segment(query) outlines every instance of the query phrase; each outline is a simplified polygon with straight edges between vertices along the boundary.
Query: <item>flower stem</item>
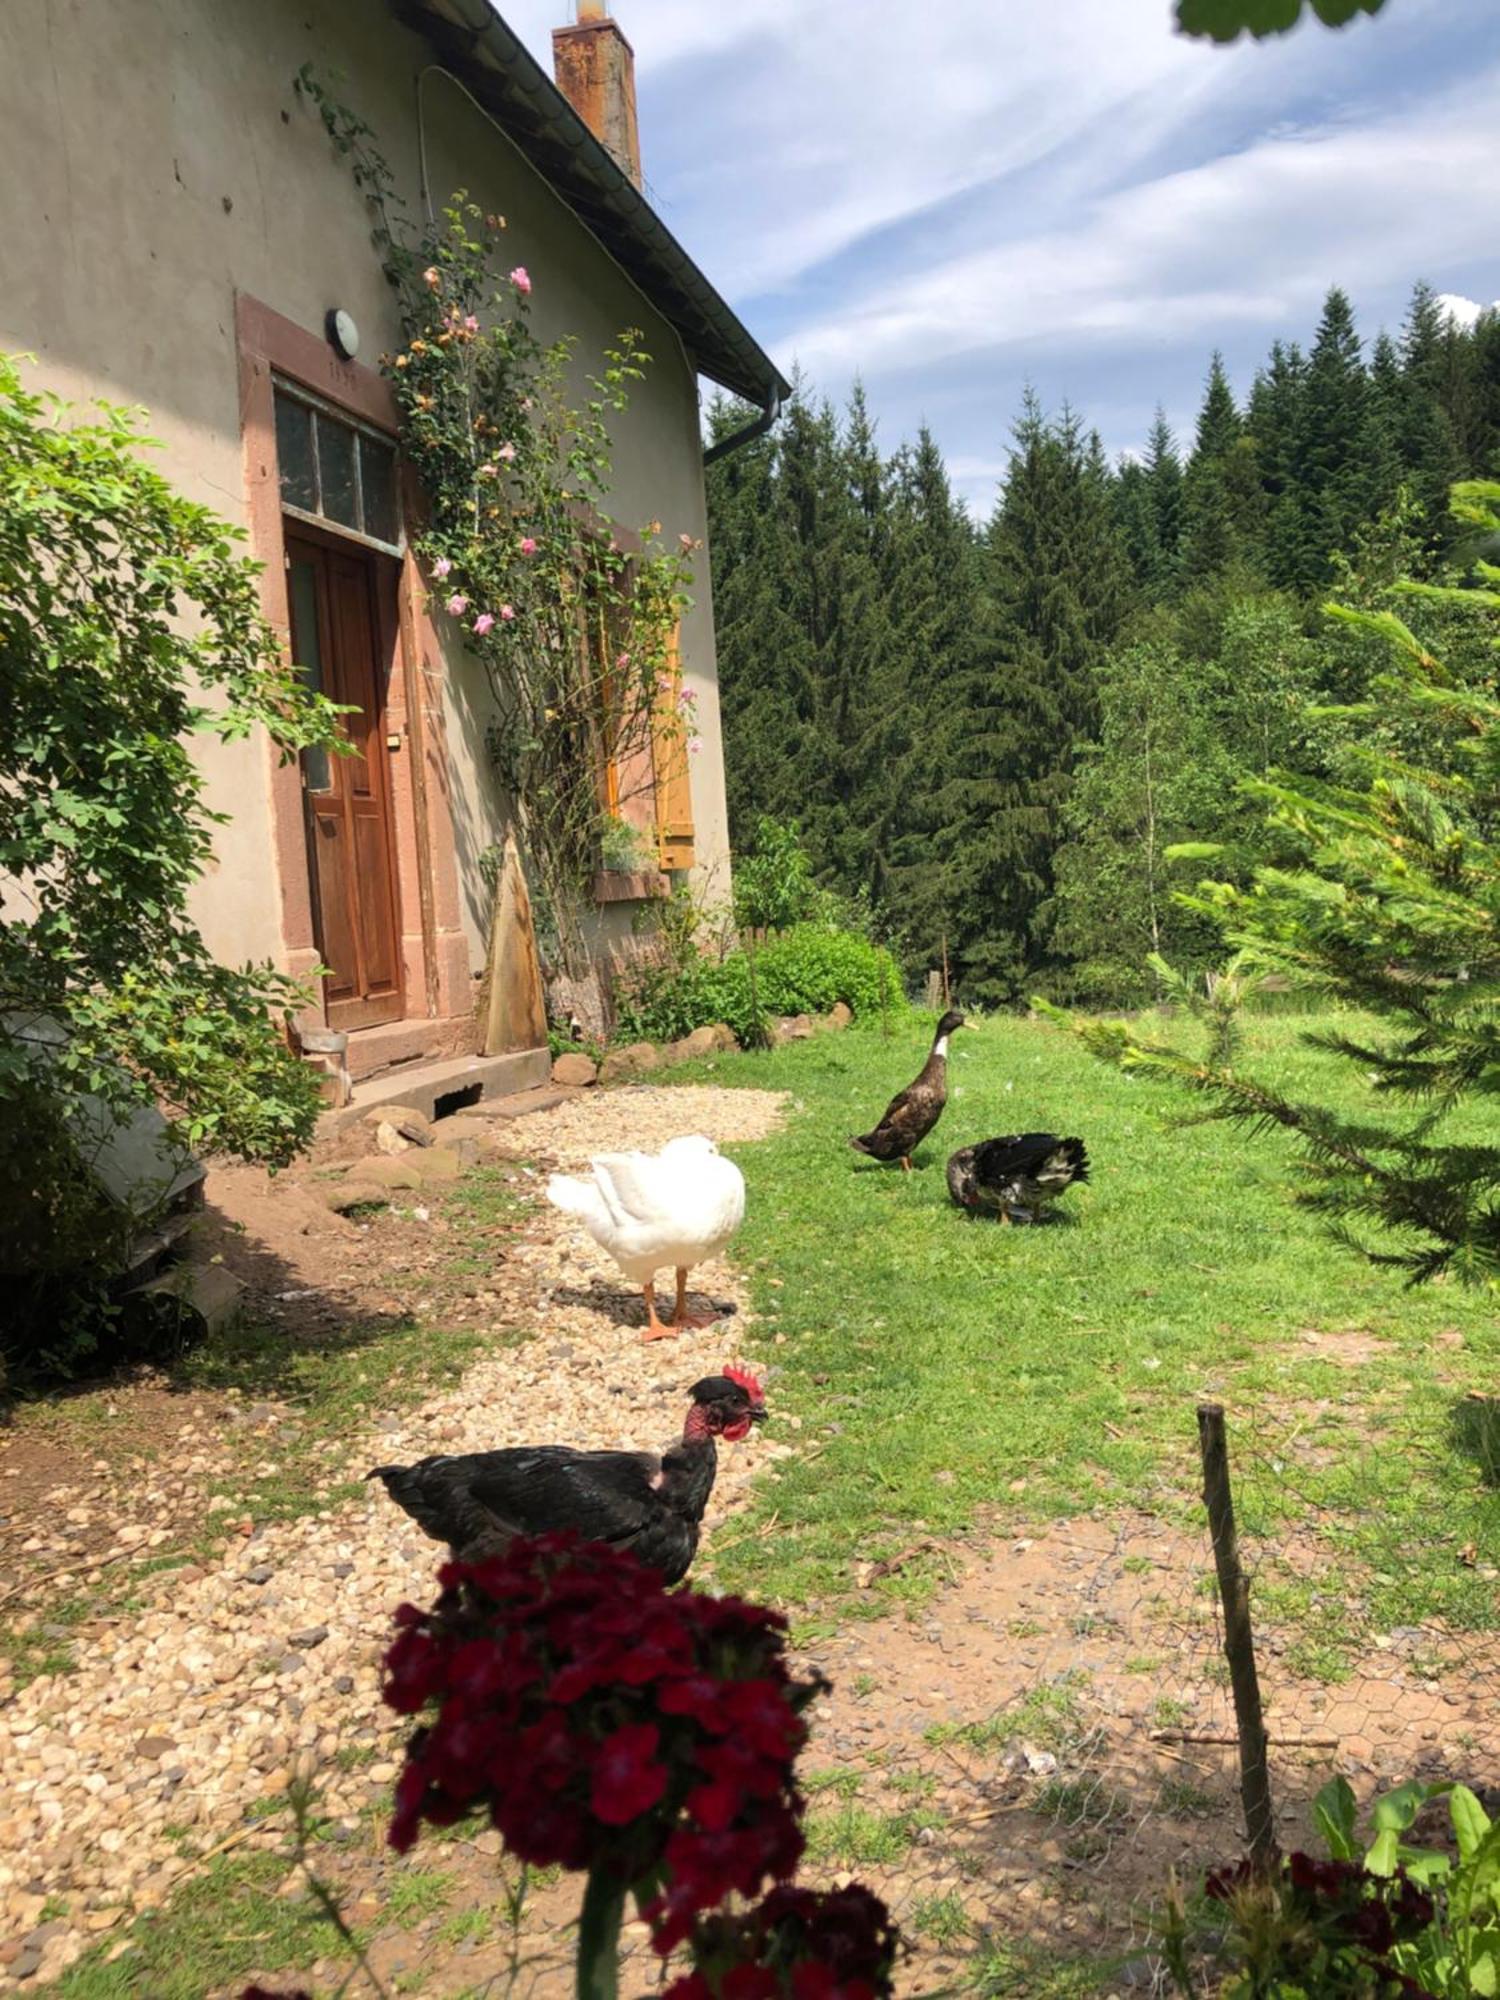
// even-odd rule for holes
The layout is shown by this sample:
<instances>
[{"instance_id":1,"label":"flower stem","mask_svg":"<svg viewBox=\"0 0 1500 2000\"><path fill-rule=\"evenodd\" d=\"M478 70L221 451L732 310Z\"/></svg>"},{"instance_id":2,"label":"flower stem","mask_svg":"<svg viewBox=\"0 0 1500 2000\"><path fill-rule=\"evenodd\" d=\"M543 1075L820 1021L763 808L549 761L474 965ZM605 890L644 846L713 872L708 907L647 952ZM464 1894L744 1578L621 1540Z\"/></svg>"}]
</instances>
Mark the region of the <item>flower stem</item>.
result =
<instances>
[{"instance_id":1,"label":"flower stem","mask_svg":"<svg viewBox=\"0 0 1500 2000\"><path fill-rule=\"evenodd\" d=\"M609 1871L598 1867L589 1873L580 1915L576 1988L577 2000L617 2000L618 1988L619 1937L626 1893L625 1885Z\"/></svg>"}]
</instances>

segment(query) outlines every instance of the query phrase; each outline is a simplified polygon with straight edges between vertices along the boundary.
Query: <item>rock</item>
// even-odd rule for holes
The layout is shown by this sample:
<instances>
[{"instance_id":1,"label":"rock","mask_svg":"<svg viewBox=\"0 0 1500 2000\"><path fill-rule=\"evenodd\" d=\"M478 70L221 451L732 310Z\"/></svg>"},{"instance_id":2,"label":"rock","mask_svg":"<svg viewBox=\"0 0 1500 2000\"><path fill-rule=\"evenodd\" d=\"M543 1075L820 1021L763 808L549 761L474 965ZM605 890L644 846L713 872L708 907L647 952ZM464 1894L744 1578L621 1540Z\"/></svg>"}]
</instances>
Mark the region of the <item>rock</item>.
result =
<instances>
[{"instance_id":1,"label":"rock","mask_svg":"<svg viewBox=\"0 0 1500 2000\"><path fill-rule=\"evenodd\" d=\"M828 1027L837 1030L847 1028L854 1020L853 1010L841 999L835 1003L826 1018Z\"/></svg>"},{"instance_id":2,"label":"rock","mask_svg":"<svg viewBox=\"0 0 1500 2000\"><path fill-rule=\"evenodd\" d=\"M551 1074L553 1083L567 1087L586 1087L595 1084L599 1076L599 1067L591 1058L581 1052L561 1054L553 1062Z\"/></svg>"},{"instance_id":3,"label":"rock","mask_svg":"<svg viewBox=\"0 0 1500 2000\"><path fill-rule=\"evenodd\" d=\"M311 1650L323 1644L329 1636L329 1628L324 1624L289 1635L288 1643L291 1647L303 1650Z\"/></svg>"},{"instance_id":4,"label":"rock","mask_svg":"<svg viewBox=\"0 0 1500 2000\"><path fill-rule=\"evenodd\" d=\"M137 1756L150 1761L158 1761L176 1749L177 1745L174 1740L163 1735L145 1735L137 1741L135 1748Z\"/></svg>"},{"instance_id":5,"label":"rock","mask_svg":"<svg viewBox=\"0 0 1500 2000\"><path fill-rule=\"evenodd\" d=\"M345 1695L352 1693L354 1688L354 1682L353 1677L347 1674L341 1674L334 1678L333 1685L335 1692Z\"/></svg>"},{"instance_id":6,"label":"rock","mask_svg":"<svg viewBox=\"0 0 1500 2000\"><path fill-rule=\"evenodd\" d=\"M421 1185L421 1177L411 1156L403 1158L383 1157L360 1162L357 1178L375 1182L386 1188L401 1188L414 1189Z\"/></svg>"},{"instance_id":7,"label":"rock","mask_svg":"<svg viewBox=\"0 0 1500 2000\"><path fill-rule=\"evenodd\" d=\"M454 1182L460 1177L464 1163L458 1151L443 1145L434 1145L412 1163L417 1168L417 1184L425 1186L430 1184Z\"/></svg>"},{"instance_id":8,"label":"rock","mask_svg":"<svg viewBox=\"0 0 1500 2000\"><path fill-rule=\"evenodd\" d=\"M424 1142L416 1135L430 1131L432 1121L426 1113L415 1107L402 1104L385 1104L373 1107L364 1113L361 1122L377 1129L384 1123L390 1123L404 1136L419 1144Z\"/></svg>"},{"instance_id":9,"label":"rock","mask_svg":"<svg viewBox=\"0 0 1500 2000\"><path fill-rule=\"evenodd\" d=\"M261 1563L245 1573L245 1580L253 1584L262 1585L269 1582L274 1572L272 1566Z\"/></svg>"},{"instance_id":10,"label":"rock","mask_svg":"<svg viewBox=\"0 0 1500 2000\"><path fill-rule=\"evenodd\" d=\"M740 1046L738 1038L732 1029L727 1024L719 1023L713 1025L709 1031L713 1038L713 1046L716 1051L731 1052L738 1050Z\"/></svg>"},{"instance_id":11,"label":"rock","mask_svg":"<svg viewBox=\"0 0 1500 2000\"><path fill-rule=\"evenodd\" d=\"M772 1029L772 1041L779 1044L811 1038L814 1031L811 1016L803 1014L793 1017L783 1017L774 1023Z\"/></svg>"},{"instance_id":12,"label":"rock","mask_svg":"<svg viewBox=\"0 0 1500 2000\"><path fill-rule=\"evenodd\" d=\"M631 1077L654 1069L660 1065L661 1057L656 1048L649 1043L639 1042L610 1050L605 1057L599 1071L599 1082L605 1083Z\"/></svg>"},{"instance_id":13,"label":"rock","mask_svg":"<svg viewBox=\"0 0 1500 2000\"><path fill-rule=\"evenodd\" d=\"M435 1145L457 1149L465 1142L478 1142L492 1138L493 1133L490 1121L470 1116L454 1115L443 1119L433 1129L432 1138Z\"/></svg>"},{"instance_id":14,"label":"rock","mask_svg":"<svg viewBox=\"0 0 1500 2000\"><path fill-rule=\"evenodd\" d=\"M326 1205L336 1214L345 1214L358 1207L388 1205L390 1189L373 1180L367 1175L356 1171L347 1179L324 1186L319 1191Z\"/></svg>"},{"instance_id":15,"label":"rock","mask_svg":"<svg viewBox=\"0 0 1500 2000\"><path fill-rule=\"evenodd\" d=\"M707 1026L694 1029L689 1034L670 1044L665 1053L667 1060L675 1062L701 1058L713 1053L718 1046L715 1039L716 1029Z\"/></svg>"},{"instance_id":16,"label":"rock","mask_svg":"<svg viewBox=\"0 0 1500 2000\"><path fill-rule=\"evenodd\" d=\"M332 1564L330 1572L333 1576L339 1578L347 1577L353 1573L354 1565L346 1560Z\"/></svg>"}]
</instances>

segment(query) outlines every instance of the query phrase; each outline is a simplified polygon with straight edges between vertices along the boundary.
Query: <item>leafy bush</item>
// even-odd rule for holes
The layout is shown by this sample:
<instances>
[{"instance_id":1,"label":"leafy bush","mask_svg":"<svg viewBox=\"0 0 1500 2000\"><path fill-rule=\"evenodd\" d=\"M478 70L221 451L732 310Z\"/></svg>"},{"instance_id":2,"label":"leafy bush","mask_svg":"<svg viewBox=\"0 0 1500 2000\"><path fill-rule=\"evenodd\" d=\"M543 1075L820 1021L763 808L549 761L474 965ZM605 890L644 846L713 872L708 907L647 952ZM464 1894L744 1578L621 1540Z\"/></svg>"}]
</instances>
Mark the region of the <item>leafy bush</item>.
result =
<instances>
[{"instance_id":1,"label":"leafy bush","mask_svg":"<svg viewBox=\"0 0 1500 2000\"><path fill-rule=\"evenodd\" d=\"M268 964L233 970L216 963L186 910L189 891L209 863L215 821L185 739L202 732L229 742L263 725L288 755L311 743L334 743L337 711L306 691L259 612L257 568L239 553L237 531L178 495L139 458L147 440L134 413L106 408L94 422L77 421L63 403L24 391L15 362L0 359L0 868L11 889L0 928L0 1274L7 1286L5 1361L12 1367L81 1356L99 1337L98 1297L120 1237L147 1218L103 1214L81 1160L104 1122L159 1104L180 1144L279 1166L309 1137L320 1104L314 1079L275 1024L305 1000L302 989Z\"/></svg>"},{"instance_id":2,"label":"leafy bush","mask_svg":"<svg viewBox=\"0 0 1500 2000\"><path fill-rule=\"evenodd\" d=\"M904 1006L897 966L888 952L864 938L820 923L794 925L756 949L753 965L745 949L734 949L719 961L695 952L674 963L633 970L623 976L615 994L619 1031L631 1040L674 1041L697 1027L726 1022L747 1045L761 1039L766 1017L825 1012L842 1000L857 1016Z\"/></svg>"}]
</instances>

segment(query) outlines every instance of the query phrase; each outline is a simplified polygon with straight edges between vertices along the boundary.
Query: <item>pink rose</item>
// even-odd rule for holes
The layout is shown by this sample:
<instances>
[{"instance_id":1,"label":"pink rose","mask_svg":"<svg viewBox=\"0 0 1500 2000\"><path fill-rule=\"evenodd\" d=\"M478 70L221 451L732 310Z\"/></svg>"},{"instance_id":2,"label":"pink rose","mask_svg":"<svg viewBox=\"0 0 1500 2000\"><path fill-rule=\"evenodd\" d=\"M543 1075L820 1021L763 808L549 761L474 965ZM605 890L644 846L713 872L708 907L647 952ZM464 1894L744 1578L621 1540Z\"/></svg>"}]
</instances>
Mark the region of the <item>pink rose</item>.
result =
<instances>
[{"instance_id":1,"label":"pink rose","mask_svg":"<svg viewBox=\"0 0 1500 2000\"><path fill-rule=\"evenodd\" d=\"M496 457L500 460L507 463L512 462L517 455L516 448L513 443L507 442L499 448Z\"/></svg>"},{"instance_id":2,"label":"pink rose","mask_svg":"<svg viewBox=\"0 0 1500 2000\"><path fill-rule=\"evenodd\" d=\"M523 295L529 295L532 289L532 281L529 274L524 266L517 266L509 274L510 281L517 291Z\"/></svg>"},{"instance_id":3,"label":"pink rose","mask_svg":"<svg viewBox=\"0 0 1500 2000\"><path fill-rule=\"evenodd\" d=\"M429 289L436 291L439 287L441 282L440 274L436 266L430 266L423 272L423 278Z\"/></svg>"},{"instance_id":4,"label":"pink rose","mask_svg":"<svg viewBox=\"0 0 1500 2000\"><path fill-rule=\"evenodd\" d=\"M509 603L501 605L499 615L502 621L507 622L513 621L516 615L514 608Z\"/></svg>"},{"instance_id":5,"label":"pink rose","mask_svg":"<svg viewBox=\"0 0 1500 2000\"><path fill-rule=\"evenodd\" d=\"M616 657L615 666L617 671L624 671L630 665L630 656L628 652L622 652Z\"/></svg>"},{"instance_id":6,"label":"pink rose","mask_svg":"<svg viewBox=\"0 0 1500 2000\"><path fill-rule=\"evenodd\" d=\"M684 553L691 552L695 546L694 540L692 536L684 532L678 536L680 548Z\"/></svg>"},{"instance_id":7,"label":"pink rose","mask_svg":"<svg viewBox=\"0 0 1500 2000\"><path fill-rule=\"evenodd\" d=\"M689 755L697 755L701 753L704 747L703 737L695 735L688 739L686 747Z\"/></svg>"},{"instance_id":8,"label":"pink rose","mask_svg":"<svg viewBox=\"0 0 1500 2000\"><path fill-rule=\"evenodd\" d=\"M466 596L460 593L454 593L446 602L446 611L455 618L461 617L468 608L469 600Z\"/></svg>"},{"instance_id":9,"label":"pink rose","mask_svg":"<svg viewBox=\"0 0 1500 2000\"><path fill-rule=\"evenodd\" d=\"M436 559L432 565L432 573L439 579L445 578L451 573L453 566L452 561L445 556Z\"/></svg>"},{"instance_id":10,"label":"pink rose","mask_svg":"<svg viewBox=\"0 0 1500 2000\"><path fill-rule=\"evenodd\" d=\"M476 315L470 314L463 318L463 327L469 334L476 334L479 330L479 321Z\"/></svg>"},{"instance_id":11,"label":"pink rose","mask_svg":"<svg viewBox=\"0 0 1500 2000\"><path fill-rule=\"evenodd\" d=\"M519 541L519 549L522 554L529 557L536 553L538 544L533 537L525 536Z\"/></svg>"},{"instance_id":12,"label":"pink rose","mask_svg":"<svg viewBox=\"0 0 1500 2000\"><path fill-rule=\"evenodd\" d=\"M482 636L488 633L493 627L495 623L495 617L487 611L478 615L474 620L473 629L476 634Z\"/></svg>"}]
</instances>

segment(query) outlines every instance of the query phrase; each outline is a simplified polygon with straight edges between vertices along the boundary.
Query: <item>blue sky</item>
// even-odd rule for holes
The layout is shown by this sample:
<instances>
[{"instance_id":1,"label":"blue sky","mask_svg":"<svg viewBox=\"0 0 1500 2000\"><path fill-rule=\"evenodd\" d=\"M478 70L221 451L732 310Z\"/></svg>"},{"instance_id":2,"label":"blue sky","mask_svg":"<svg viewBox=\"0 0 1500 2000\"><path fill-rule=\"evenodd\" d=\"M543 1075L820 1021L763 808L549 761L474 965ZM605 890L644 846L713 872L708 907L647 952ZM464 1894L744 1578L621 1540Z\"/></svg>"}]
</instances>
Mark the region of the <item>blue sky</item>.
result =
<instances>
[{"instance_id":1,"label":"blue sky","mask_svg":"<svg viewBox=\"0 0 1500 2000\"><path fill-rule=\"evenodd\" d=\"M887 449L929 422L969 503L987 510L1004 467L1010 425L1028 382L1051 407L1069 398L1114 454L1139 448L1159 400L1179 433L1190 433L1210 350L1221 348L1241 394L1274 336L1307 340L1330 281L1351 292L1364 334L1398 326L1414 278L1465 301L1500 300L1500 0L1388 0L1384 13L1335 34L1312 25L1273 42L1220 49L1172 34L1169 0L614 0L614 13L635 47L647 189L664 218L787 373L795 365L837 400L862 376ZM497 0L504 17L549 66L551 26L571 13L571 0Z\"/></svg>"}]
</instances>

